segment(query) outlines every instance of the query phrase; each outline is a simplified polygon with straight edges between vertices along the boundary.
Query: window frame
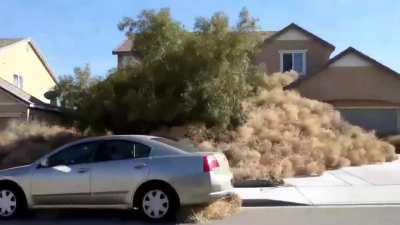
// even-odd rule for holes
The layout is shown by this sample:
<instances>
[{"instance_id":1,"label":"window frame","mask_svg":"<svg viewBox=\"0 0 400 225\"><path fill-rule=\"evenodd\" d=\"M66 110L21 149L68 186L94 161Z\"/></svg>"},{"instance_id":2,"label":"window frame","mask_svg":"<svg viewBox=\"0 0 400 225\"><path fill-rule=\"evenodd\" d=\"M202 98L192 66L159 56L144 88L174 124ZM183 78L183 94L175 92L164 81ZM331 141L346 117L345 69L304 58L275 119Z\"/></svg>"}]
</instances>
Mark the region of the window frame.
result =
<instances>
[{"instance_id":1,"label":"window frame","mask_svg":"<svg viewBox=\"0 0 400 225\"><path fill-rule=\"evenodd\" d=\"M281 50L279 51L280 57L280 72L283 72L283 58L284 54L291 54L292 56L292 70L294 70L295 61L294 59L294 55L299 53L302 54L303 67L303 71L300 72L296 71L299 75L305 75L307 71L307 59L306 55L307 51L306 49L302 50Z\"/></svg>"},{"instance_id":2,"label":"window frame","mask_svg":"<svg viewBox=\"0 0 400 225\"><path fill-rule=\"evenodd\" d=\"M90 141L88 142L83 142L70 145L66 146L50 155L46 156L45 158L49 164L49 162L50 158L55 156L60 153L69 149L82 145L94 144L96 143L100 145L101 145L103 141ZM97 149L92 152L89 160L87 161L89 162L80 163L66 164L65 166L77 165L82 164L86 164L93 163L93 160L94 154L97 150ZM38 167L41 168L51 168L59 165L48 165L44 167Z\"/></svg>"},{"instance_id":3,"label":"window frame","mask_svg":"<svg viewBox=\"0 0 400 225\"><path fill-rule=\"evenodd\" d=\"M23 77L21 75L17 74L13 74L13 84L17 87L21 89L23 89Z\"/></svg>"}]
</instances>

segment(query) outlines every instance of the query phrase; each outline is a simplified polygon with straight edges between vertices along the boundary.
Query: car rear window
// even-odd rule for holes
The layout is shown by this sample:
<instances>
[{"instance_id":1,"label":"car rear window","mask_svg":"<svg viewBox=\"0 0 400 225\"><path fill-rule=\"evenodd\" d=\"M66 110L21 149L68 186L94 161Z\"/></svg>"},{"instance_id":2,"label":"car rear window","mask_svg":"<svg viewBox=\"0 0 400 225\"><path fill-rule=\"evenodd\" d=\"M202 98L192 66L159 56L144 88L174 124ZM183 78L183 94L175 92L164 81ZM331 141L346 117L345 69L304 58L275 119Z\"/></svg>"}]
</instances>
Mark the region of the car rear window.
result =
<instances>
[{"instance_id":1,"label":"car rear window","mask_svg":"<svg viewBox=\"0 0 400 225\"><path fill-rule=\"evenodd\" d=\"M187 152L196 152L200 151L199 149L195 147L195 146L190 140L186 139L180 140L181 141L176 141L171 139L159 137L155 138L152 138L153 141L161 142L162 143L173 147Z\"/></svg>"}]
</instances>

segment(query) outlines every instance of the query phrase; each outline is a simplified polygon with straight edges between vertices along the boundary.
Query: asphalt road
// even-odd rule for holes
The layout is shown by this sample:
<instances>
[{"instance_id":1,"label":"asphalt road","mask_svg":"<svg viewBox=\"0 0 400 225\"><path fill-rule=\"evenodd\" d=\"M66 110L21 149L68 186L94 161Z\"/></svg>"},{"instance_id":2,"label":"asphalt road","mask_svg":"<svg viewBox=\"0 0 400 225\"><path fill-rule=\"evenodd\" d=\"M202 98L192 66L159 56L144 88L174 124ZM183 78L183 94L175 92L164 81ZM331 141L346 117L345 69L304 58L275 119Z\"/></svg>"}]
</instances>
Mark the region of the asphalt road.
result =
<instances>
[{"instance_id":1,"label":"asphalt road","mask_svg":"<svg viewBox=\"0 0 400 225\"><path fill-rule=\"evenodd\" d=\"M347 224L356 225L395 225L400 224L400 205L377 205L373 206L347 206L291 207L262 207L244 208L237 214L229 218L219 221L212 221L209 225L220 225L224 224L237 225L249 224L254 225L269 225L336 225L340 224L343 225ZM111 225L126 224L139 225L150 224L143 221L136 215L129 212L117 211L109 211L77 210L75 211L51 211L37 212L24 218L3 222L0 224L25 225L38 225L36 224L51 225ZM175 225L181 223L171 223Z\"/></svg>"}]
</instances>

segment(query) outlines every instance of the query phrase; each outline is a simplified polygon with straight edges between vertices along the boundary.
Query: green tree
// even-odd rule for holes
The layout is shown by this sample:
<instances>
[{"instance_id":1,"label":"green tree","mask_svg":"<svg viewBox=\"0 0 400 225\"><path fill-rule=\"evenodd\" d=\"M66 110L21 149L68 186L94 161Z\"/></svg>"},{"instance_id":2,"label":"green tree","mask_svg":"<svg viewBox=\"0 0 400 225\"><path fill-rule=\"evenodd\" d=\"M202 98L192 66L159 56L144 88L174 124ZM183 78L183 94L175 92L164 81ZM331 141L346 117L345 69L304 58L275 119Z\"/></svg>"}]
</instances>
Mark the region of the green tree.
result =
<instances>
[{"instance_id":1,"label":"green tree","mask_svg":"<svg viewBox=\"0 0 400 225\"><path fill-rule=\"evenodd\" d=\"M117 27L134 41L135 52L140 58L140 63L132 67L116 71L105 80L90 88L90 93L86 96L80 111L82 116L81 127L89 127L99 130L111 130L117 133L146 132L163 125L179 125L191 122L203 122L210 126L226 128L238 125L244 119L241 107L241 103L244 98L251 94L254 88L249 82L250 77L257 76L257 69L252 63L258 42L256 21L250 15L246 9L242 9L237 26L230 27L229 18L222 12L215 13L211 18L198 18L195 23L193 32L189 32L177 21L172 18L168 9L162 9L158 11L145 10L136 19L130 18L124 18Z\"/></svg>"},{"instance_id":2,"label":"green tree","mask_svg":"<svg viewBox=\"0 0 400 225\"><path fill-rule=\"evenodd\" d=\"M82 99L84 95L88 94L89 87L93 85L98 82L99 78L94 78L91 74L90 66L87 64L83 67L78 67L74 68L74 75L65 75L60 78L58 86L56 86L54 90L58 96L60 102L60 106L70 109L74 109L74 110L78 109L81 104L82 106Z\"/></svg>"}]
</instances>

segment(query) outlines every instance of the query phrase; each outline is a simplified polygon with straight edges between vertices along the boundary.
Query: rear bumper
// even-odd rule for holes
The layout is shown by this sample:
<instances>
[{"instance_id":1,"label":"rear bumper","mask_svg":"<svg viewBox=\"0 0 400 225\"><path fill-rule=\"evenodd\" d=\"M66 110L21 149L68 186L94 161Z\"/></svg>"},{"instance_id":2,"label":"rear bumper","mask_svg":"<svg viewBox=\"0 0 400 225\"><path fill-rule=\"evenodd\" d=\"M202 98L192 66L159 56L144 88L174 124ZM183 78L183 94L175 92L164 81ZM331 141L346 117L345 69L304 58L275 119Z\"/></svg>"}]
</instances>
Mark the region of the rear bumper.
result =
<instances>
[{"instance_id":1,"label":"rear bumper","mask_svg":"<svg viewBox=\"0 0 400 225\"><path fill-rule=\"evenodd\" d=\"M213 192L209 194L209 199L212 201L216 200L220 198L232 196L234 193L233 189L234 188L222 191L217 192Z\"/></svg>"},{"instance_id":2,"label":"rear bumper","mask_svg":"<svg viewBox=\"0 0 400 225\"><path fill-rule=\"evenodd\" d=\"M216 199L225 197L230 196L234 194L233 189L232 183L231 181L233 177L231 173L227 174L211 174L210 179L211 183L210 181L211 188L210 192L208 195L210 201L216 200Z\"/></svg>"}]
</instances>

